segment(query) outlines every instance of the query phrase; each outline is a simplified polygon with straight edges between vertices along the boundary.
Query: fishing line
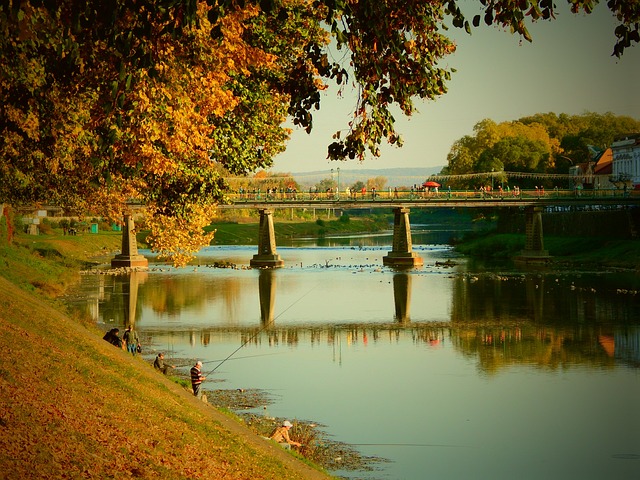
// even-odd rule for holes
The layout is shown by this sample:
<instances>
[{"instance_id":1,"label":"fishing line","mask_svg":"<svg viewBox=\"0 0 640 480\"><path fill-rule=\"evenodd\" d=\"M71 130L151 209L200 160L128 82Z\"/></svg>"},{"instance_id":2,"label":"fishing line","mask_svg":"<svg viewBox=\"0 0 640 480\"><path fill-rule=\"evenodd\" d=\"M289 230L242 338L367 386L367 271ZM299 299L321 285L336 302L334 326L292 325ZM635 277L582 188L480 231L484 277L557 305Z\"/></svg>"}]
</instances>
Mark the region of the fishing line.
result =
<instances>
[{"instance_id":1,"label":"fishing line","mask_svg":"<svg viewBox=\"0 0 640 480\"><path fill-rule=\"evenodd\" d=\"M470 445L462 445L440 444L428 444L406 443L349 443L349 445L358 446L372 446L407 447L440 447L463 448L470 448Z\"/></svg>"},{"instance_id":2,"label":"fishing line","mask_svg":"<svg viewBox=\"0 0 640 480\"><path fill-rule=\"evenodd\" d=\"M207 376L213 373L223 364L228 360L236 353L252 340L259 334L266 329L270 325L264 325L252 335L246 339L243 343L209 372L204 375ZM299 302L316 288L317 285L314 285L311 289L292 303L284 310L275 317L271 322L274 322L282 315Z\"/></svg>"},{"instance_id":3,"label":"fishing line","mask_svg":"<svg viewBox=\"0 0 640 480\"><path fill-rule=\"evenodd\" d=\"M282 355L282 353L277 352L279 353L270 353L251 355L243 356L239 356L231 359L229 360L234 360L250 358L265 356L276 355ZM220 359L215 359L217 360L202 361L203 364L205 364L224 361ZM187 364L177 365L177 367L181 367L192 366L192 362Z\"/></svg>"},{"instance_id":4,"label":"fishing line","mask_svg":"<svg viewBox=\"0 0 640 480\"><path fill-rule=\"evenodd\" d=\"M276 353L271 353L259 354L243 356L239 356L229 360L234 360L250 358L275 355L280 355L283 353L278 352ZM218 360L203 361L202 363L204 364L218 362L223 361L225 360L216 359Z\"/></svg>"}]
</instances>

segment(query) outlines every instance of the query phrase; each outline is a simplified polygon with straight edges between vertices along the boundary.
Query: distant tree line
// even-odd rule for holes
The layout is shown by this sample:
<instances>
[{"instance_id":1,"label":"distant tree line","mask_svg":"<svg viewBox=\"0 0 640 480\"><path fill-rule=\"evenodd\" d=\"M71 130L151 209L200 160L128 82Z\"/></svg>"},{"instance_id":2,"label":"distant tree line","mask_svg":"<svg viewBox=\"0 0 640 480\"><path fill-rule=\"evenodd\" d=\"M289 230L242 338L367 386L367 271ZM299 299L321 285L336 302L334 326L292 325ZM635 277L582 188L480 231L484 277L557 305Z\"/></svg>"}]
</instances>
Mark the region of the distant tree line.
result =
<instances>
[{"instance_id":1,"label":"distant tree line","mask_svg":"<svg viewBox=\"0 0 640 480\"><path fill-rule=\"evenodd\" d=\"M485 172L516 172L550 174L568 174L571 166L591 161L594 149L602 151L611 146L615 138L620 135L640 132L640 121L628 116L617 116L611 113L587 113L579 115L540 113L513 121L497 123L490 119L484 119L475 125L473 135L467 135L455 141L447 157L447 166L441 171L441 175L461 175ZM456 188L473 188L482 178L472 178L447 182ZM499 174L495 179L500 180Z\"/></svg>"}]
</instances>

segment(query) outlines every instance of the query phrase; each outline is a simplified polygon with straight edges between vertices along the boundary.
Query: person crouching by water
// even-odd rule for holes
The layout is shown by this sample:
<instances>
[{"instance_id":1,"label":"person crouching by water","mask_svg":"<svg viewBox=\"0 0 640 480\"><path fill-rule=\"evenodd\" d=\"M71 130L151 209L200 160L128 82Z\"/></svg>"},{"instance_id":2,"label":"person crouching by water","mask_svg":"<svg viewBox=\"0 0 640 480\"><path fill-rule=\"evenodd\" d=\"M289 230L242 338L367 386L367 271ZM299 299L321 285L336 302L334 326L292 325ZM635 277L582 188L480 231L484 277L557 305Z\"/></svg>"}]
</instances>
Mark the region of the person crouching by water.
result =
<instances>
[{"instance_id":1,"label":"person crouching by water","mask_svg":"<svg viewBox=\"0 0 640 480\"><path fill-rule=\"evenodd\" d=\"M291 449L291 446L301 447L303 445L290 439L289 435L289 431L293 425L286 419L282 424L282 425L276 428L269 438L275 441L280 444L283 448L287 449Z\"/></svg>"},{"instance_id":2,"label":"person crouching by water","mask_svg":"<svg viewBox=\"0 0 640 480\"><path fill-rule=\"evenodd\" d=\"M202 381L207 378L201 373L202 362L198 361L190 370L191 380L194 396L200 398L200 389Z\"/></svg>"},{"instance_id":3,"label":"person crouching by water","mask_svg":"<svg viewBox=\"0 0 640 480\"><path fill-rule=\"evenodd\" d=\"M117 328L113 328L110 330L104 335L103 340L104 340L119 348L122 348L122 341L118 334L119 334L119 329Z\"/></svg>"},{"instance_id":4,"label":"person crouching by water","mask_svg":"<svg viewBox=\"0 0 640 480\"><path fill-rule=\"evenodd\" d=\"M155 359L153 365L155 369L160 371L164 374L166 375L169 368L174 368L176 367L173 365L168 365L164 363L164 355L161 351Z\"/></svg>"}]
</instances>

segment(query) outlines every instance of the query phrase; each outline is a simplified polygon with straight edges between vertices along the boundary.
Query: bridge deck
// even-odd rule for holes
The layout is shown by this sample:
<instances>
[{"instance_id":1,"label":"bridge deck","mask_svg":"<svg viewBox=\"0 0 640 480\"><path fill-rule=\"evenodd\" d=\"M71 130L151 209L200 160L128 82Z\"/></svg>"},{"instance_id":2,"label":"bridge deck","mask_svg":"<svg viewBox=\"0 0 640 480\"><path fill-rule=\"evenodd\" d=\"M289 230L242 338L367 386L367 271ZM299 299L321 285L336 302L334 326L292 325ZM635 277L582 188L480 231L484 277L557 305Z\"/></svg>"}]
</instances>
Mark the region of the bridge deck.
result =
<instances>
[{"instance_id":1,"label":"bridge deck","mask_svg":"<svg viewBox=\"0 0 640 480\"><path fill-rule=\"evenodd\" d=\"M574 191L562 190L543 194L536 192L523 191L517 196L506 194L480 195L474 192L442 192L438 194L404 194L396 196L385 193L376 195L375 200L370 194L364 197L359 194L354 198L341 195L300 193L267 195L263 194L228 194L229 204L220 204L219 208L228 209L249 208L253 209L312 208L368 209L373 208L470 208L539 206L544 207L556 206L560 207L575 206L611 206L640 205L640 194L634 191L626 194L616 190L604 190L582 193L578 195Z\"/></svg>"}]
</instances>

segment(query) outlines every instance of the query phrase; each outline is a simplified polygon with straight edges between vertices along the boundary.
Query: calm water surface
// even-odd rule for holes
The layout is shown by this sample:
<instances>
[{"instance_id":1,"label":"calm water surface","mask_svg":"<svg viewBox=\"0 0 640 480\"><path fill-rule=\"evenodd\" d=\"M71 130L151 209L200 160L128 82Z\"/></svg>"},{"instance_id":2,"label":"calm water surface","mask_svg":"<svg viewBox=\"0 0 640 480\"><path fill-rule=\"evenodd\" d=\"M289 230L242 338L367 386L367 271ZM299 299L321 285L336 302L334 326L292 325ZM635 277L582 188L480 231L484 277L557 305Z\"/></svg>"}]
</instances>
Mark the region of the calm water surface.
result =
<instances>
[{"instance_id":1,"label":"calm water surface","mask_svg":"<svg viewBox=\"0 0 640 480\"><path fill-rule=\"evenodd\" d=\"M414 236L414 248L424 259L425 267L401 273L382 266L382 258L390 249L390 236L344 238L277 248L287 266L277 271L259 271L246 268L257 247L210 247L201 253L197 266L178 269L156 264L149 272L124 276L84 275L77 303L85 305L105 329L133 320L148 349L167 352L168 359L203 359L206 373L244 343L248 343L211 375L210 389L265 389L275 398L266 413L272 416L317 421L336 440L356 445L361 454L385 458L370 472L339 471L334 473L349 479L603 479L640 479L640 282L630 274L547 270L521 271L509 265L487 267L458 258L445 246L435 245ZM236 262L240 269L209 268L206 264L222 260ZM452 267L441 266L447 259L456 262Z\"/></svg>"}]
</instances>

